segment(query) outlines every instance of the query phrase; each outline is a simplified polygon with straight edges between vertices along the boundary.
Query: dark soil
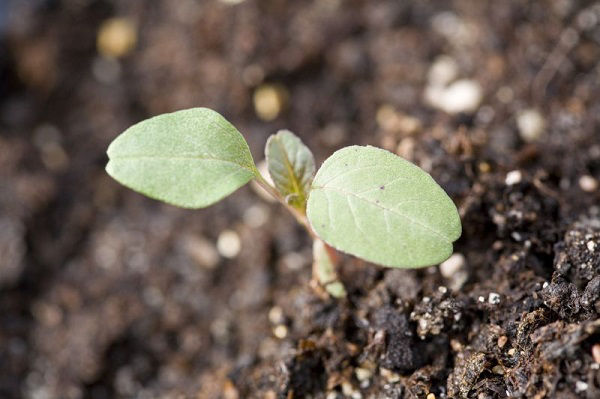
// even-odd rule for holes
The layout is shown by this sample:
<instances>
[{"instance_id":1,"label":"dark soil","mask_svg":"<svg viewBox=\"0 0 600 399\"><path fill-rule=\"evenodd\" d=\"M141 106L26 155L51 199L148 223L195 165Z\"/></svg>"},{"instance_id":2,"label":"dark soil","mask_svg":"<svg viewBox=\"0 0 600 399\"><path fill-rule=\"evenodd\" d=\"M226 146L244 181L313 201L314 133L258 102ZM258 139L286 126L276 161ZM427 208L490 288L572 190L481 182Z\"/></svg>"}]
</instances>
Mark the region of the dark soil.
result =
<instances>
[{"instance_id":1,"label":"dark soil","mask_svg":"<svg viewBox=\"0 0 600 399\"><path fill-rule=\"evenodd\" d=\"M0 398L429 398L600 398L600 3L573 0L495 1L247 0L235 6L208 0L41 0L0 2ZM306 140L320 162L342 145L371 144L395 151L429 171L454 199L462 216L463 233L450 264L418 270L385 269L347 256L339 272L350 296L344 300L324 299L309 286L311 245L308 237L278 205L264 202L246 186L218 205L199 211L181 210L149 200L118 185L103 172L107 144L129 125L151 115L194 106L210 106L223 114L242 130L258 161L268 134L287 127ZM427 104L423 95L441 54L454 59L458 77L478 82L483 98L469 111L450 114ZM99 56L95 41L101 23L112 16L125 17L137 27L137 47L117 61ZM283 112L271 123L257 118L252 101L256 87L273 83L290 98ZM242 250L234 259L218 255L215 242L226 228L240 235ZM524 109L536 109L546 125L529 136L519 130L517 120Z\"/></svg>"}]
</instances>

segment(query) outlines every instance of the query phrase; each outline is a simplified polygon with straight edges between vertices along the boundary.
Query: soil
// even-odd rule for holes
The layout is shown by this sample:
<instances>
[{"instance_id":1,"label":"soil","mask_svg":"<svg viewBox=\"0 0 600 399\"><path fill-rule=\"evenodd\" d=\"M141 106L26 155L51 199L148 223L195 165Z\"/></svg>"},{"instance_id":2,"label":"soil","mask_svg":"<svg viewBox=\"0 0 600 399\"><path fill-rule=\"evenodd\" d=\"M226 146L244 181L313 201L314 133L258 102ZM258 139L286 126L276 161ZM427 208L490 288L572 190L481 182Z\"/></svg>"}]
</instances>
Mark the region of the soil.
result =
<instances>
[{"instance_id":1,"label":"soil","mask_svg":"<svg viewBox=\"0 0 600 399\"><path fill-rule=\"evenodd\" d=\"M599 398L600 390L600 4L589 1L475 1L247 0L234 5L223 1L41 0L0 2L0 398L428 398ZM429 171L456 201L464 229L453 256L445 265L416 270L386 269L346 256L339 271L349 296L339 301L319 295L310 285L311 242L278 204L264 203L249 186L205 211L181 210L149 200L118 185L104 173L106 146L123 129L148 116L192 106L207 106L220 111L242 131L258 161L267 136L284 127L296 132L314 151L319 163L342 145L372 144L394 151ZM95 40L104 20L117 16L134 25L138 44L116 60L99 54ZM450 107L468 99L476 104L460 112L427 102L423 94L441 72L474 82L481 93L454 93ZM253 107L253 93L265 84L276 84L281 110L273 121L260 120ZM241 239L241 252L232 258L220 255L216 243L223 230L233 231Z\"/></svg>"}]
</instances>

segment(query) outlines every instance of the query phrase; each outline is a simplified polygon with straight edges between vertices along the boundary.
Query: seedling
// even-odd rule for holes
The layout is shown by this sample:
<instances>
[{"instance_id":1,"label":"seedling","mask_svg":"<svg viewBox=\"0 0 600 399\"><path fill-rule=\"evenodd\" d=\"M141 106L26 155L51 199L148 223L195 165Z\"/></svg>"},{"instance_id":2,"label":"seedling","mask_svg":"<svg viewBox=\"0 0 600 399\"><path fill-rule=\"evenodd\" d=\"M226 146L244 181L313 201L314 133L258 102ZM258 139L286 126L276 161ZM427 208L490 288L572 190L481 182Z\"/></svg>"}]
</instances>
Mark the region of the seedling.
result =
<instances>
[{"instance_id":1,"label":"seedling","mask_svg":"<svg viewBox=\"0 0 600 399\"><path fill-rule=\"evenodd\" d=\"M451 255L454 241L461 235L460 219L454 203L429 174L413 164L385 150L369 146L351 146L340 149L328 158L317 172L313 155L297 136L288 131L280 131L268 139L265 151L268 170L274 185L270 184L258 171L246 142L240 132L218 113L206 108L195 108L157 116L133 125L113 141L108 149L109 161L105 169L115 179L127 187L153 198L184 208L204 208L222 199L253 179L289 210L314 240L314 277L334 297L344 296L345 292L335 273L336 255L332 248L383 266L405 268L416 268L440 263Z\"/></svg>"}]
</instances>

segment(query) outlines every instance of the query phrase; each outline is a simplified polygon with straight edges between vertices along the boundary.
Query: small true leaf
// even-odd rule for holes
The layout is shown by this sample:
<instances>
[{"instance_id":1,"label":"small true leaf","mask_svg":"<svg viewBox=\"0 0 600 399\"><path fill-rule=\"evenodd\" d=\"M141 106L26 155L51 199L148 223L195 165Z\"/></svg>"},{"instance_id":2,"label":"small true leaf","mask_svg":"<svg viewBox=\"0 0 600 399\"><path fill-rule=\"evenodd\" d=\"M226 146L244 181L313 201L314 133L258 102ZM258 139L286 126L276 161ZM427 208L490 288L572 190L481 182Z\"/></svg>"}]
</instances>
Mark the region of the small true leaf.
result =
<instances>
[{"instance_id":1,"label":"small true leaf","mask_svg":"<svg viewBox=\"0 0 600 399\"><path fill-rule=\"evenodd\" d=\"M288 199L289 203L299 209L305 209L307 194L313 178L315 170L315 162L312 152L302 142L298 137L288 130L281 130L275 134L270 136L265 147L265 153L267 161L269 173L276 187L283 197Z\"/></svg>"},{"instance_id":2,"label":"small true leaf","mask_svg":"<svg viewBox=\"0 0 600 399\"><path fill-rule=\"evenodd\" d=\"M413 164L387 151L373 147L352 146L339 150L326 160L315 176L308 201L307 216L316 234L327 243L337 249L381 265L396 267L420 267L436 264L448 258L452 252L452 244L461 234L460 218L453 202L431 176Z\"/></svg>"},{"instance_id":3,"label":"small true leaf","mask_svg":"<svg viewBox=\"0 0 600 399\"><path fill-rule=\"evenodd\" d=\"M248 145L238 130L216 112L205 108L194 108L161 115L141 122L129 128L112 142L107 151L110 160L106 167L107 172L120 183L147 196L175 205L188 208L200 208L208 206L228 195L252 179L257 173Z\"/></svg>"}]
</instances>

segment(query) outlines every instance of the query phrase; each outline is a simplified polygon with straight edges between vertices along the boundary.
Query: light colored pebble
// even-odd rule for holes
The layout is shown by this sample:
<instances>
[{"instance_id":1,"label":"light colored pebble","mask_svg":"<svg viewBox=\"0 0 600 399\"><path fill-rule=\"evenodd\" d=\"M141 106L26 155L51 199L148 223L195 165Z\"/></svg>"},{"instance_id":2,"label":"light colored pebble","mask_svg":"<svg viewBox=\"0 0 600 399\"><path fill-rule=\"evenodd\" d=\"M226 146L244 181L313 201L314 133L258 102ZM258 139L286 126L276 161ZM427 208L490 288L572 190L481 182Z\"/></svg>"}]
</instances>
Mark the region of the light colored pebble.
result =
<instances>
[{"instance_id":1,"label":"light colored pebble","mask_svg":"<svg viewBox=\"0 0 600 399\"><path fill-rule=\"evenodd\" d=\"M97 47L99 53L106 57L117 58L127 55L135 46L137 42L137 31L133 22L127 18L118 17L105 20L101 25L98 31L97 40Z\"/></svg>"},{"instance_id":2,"label":"light colored pebble","mask_svg":"<svg viewBox=\"0 0 600 399\"><path fill-rule=\"evenodd\" d=\"M372 371L370 370L365 368L357 367L355 371L356 376L359 381L364 381L370 379L372 376Z\"/></svg>"},{"instance_id":3,"label":"light colored pebble","mask_svg":"<svg viewBox=\"0 0 600 399\"><path fill-rule=\"evenodd\" d=\"M575 385L575 391L578 393L586 391L588 389L588 385L586 382L582 381L577 381Z\"/></svg>"},{"instance_id":4,"label":"light colored pebble","mask_svg":"<svg viewBox=\"0 0 600 399\"><path fill-rule=\"evenodd\" d=\"M392 383L394 383L400 381L400 375L386 368L381 367L380 370L380 375L384 378L385 378L387 382Z\"/></svg>"},{"instance_id":5,"label":"light colored pebble","mask_svg":"<svg viewBox=\"0 0 600 399\"><path fill-rule=\"evenodd\" d=\"M440 264L440 272L444 278L452 278L454 274L465 267L466 261L464 255L458 253L454 253L445 261Z\"/></svg>"},{"instance_id":6,"label":"light colored pebble","mask_svg":"<svg viewBox=\"0 0 600 399\"><path fill-rule=\"evenodd\" d=\"M217 249L221 256L228 258L232 258L236 257L239 253L241 249L241 241L238 234L232 230L223 230L219 236L217 242Z\"/></svg>"},{"instance_id":7,"label":"light colored pebble","mask_svg":"<svg viewBox=\"0 0 600 399\"><path fill-rule=\"evenodd\" d=\"M274 306L269 310L268 317L272 324L279 324L283 323L284 319L283 311L281 307L277 306Z\"/></svg>"},{"instance_id":8,"label":"light colored pebble","mask_svg":"<svg viewBox=\"0 0 600 399\"><path fill-rule=\"evenodd\" d=\"M498 338L498 347L502 349L506 344L508 342L508 338L504 335L503 335Z\"/></svg>"},{"instance_id":9,"label":"light colored pebble","mask_svg":"<svg viewBox=\"0 0 600 399\"><path fill-rule=\"evenodd\" d=\"M273 333L275 336L276 337L280 339L284 339L287 335L288 333L288 329L285 325L281 324L276 326L273 329Z\"/></svg>"},{"instance_id":10,"label":"light colored pebble","mask_svg":"<svg viewBox=\"0 0 600 399\"><path fill-rule=\"evenodd\" d=\"M448 288L453 291L458 291L468 279L468 273L466 269L466 261L465 256L459 253L455 253L440 265L440 273L447 281Z\"/></svg>"},{"instance_id":11,"label":"light colored pebble","mask_svg":"<svg viewBox=\"0 0 600 399\"><path fill-rule=\"evenodd\" d=\"M261 119L265 121L271 121L277 118L286 106L289 98L289 93L284 87L278 84L263 84L256 89L253 96L253 101L256 114Z\"/></svg>"},{"instance_id":12,"label":"light colored pebble","mask_svg":"<svg viewBox=\"0 0 600 399\"><path fill-rule=\"evenodd\" d=\"M454 114L463 112L468 113L474 112L479 106L483 98L483 94L482 89L479 83L473 80L467 79L462 79L452 83L446 87L434 86L428 86L425 91L425 98L428 103L434 107L442 110L450 114Z\"/></svg>"},{"instance_id":13,"label":"light colored pebble","mask_svg":"<svg viewBox=\"0 0 600 399\"><path fill-rule=\"evenodd\" d=\"M597 190L598 186L598 181L593 177L589 175L584 175L580 177L578 182L581 189L586 192L592 192Z\"/></svg>"},{"instance_id":14,"label":"light colored pebble","mask_svg":"<svg viewBox=\"0 0 600 399\"><path fill-rule=\"evenodd\" d=\"M498 293L492 292L490 292L488 298L488 302L491 304L496 304L500 303L500 296Z\"/></svg>"},{"instance_id":15,"label":"light colored pebble","mask_svg":"<svg viewBox=\"0 0 600 399\"><path fill-rule=\"evenodd\" d=\"M199 266L210 269L215 267L219 261L219 253L212 242L209 241L202 237L195 235L188 235L183 237L183 249Z\"/></svg>"},{"instance_id":16,"label":"light colored pebble","mask_svg":"<svg viewBox=\"0 0 600 399\"><path fill-rule=\"evenodd\" d=\"M516 121L520 136L525 142L535 142L542 136L545 126L545 121L540 112L534 109L528 109L518 113Z\"/></svg>"},{"instance_id":17,"label":"light colored pebble","mask_svg":"<svg viewBox=\"0 0 600 399\"><path fill-rule=\"evenodd\" d=\"M521 171L517 170L513 170L513 171L508 172L505 179L505 184L511 186L509 185L514 185L520 183L522 179L522 175Z\"/></svg>"},{"instance_id":18,"label":"light colored pebble","mask_svg":"<svg viewBox=\"0 0 600 399\"><path fill-rule=\"evenodd\" d=\"M428 81L430 85L445 86L454 80L455 80L458 75L459 71L456 61L452 58L443 54L442 56L437 57L431 66L428 72Z\"/></svg>"},{"instance_id":19,"label":"light colored pebble","mask_svg":"<svg viewBox=\"0 0 600 399\"><path fill-rule=\"evenodd\" d=\"M588 241L586 245L588 250L591 252L594 252L596 247L596 243L593 241Z\"/></svg>"}]
</instances>

